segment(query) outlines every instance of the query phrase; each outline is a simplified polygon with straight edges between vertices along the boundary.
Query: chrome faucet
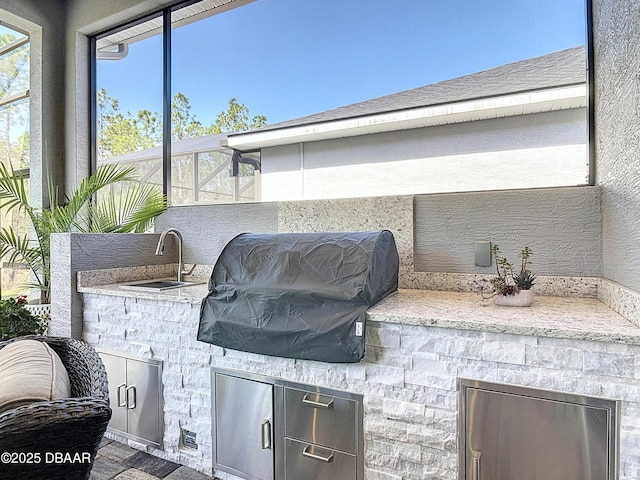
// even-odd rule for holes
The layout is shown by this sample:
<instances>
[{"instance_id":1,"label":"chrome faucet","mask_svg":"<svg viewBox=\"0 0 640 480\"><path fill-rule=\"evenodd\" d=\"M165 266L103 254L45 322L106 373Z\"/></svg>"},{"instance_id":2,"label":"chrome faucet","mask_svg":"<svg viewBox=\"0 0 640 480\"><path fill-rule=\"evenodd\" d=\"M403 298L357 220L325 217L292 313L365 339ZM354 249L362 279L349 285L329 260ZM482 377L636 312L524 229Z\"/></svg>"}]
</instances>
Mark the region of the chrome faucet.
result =
<instances>
[{"instance_id":1,"label":"chrome faucet","mask_svg":"<svg viewBox=\"0 0 640 480\"><path fill-rule=\"evenodd\" d=\"M164 242L166 235L170 233L174 235L177 239L178 243L178 259L177 281L182 283L183 279L183 268L182 245L182 236L176 228L166 228L161 234L156 248L155 255L163 255L164 249Z\"/></svg>"}]
</instances>

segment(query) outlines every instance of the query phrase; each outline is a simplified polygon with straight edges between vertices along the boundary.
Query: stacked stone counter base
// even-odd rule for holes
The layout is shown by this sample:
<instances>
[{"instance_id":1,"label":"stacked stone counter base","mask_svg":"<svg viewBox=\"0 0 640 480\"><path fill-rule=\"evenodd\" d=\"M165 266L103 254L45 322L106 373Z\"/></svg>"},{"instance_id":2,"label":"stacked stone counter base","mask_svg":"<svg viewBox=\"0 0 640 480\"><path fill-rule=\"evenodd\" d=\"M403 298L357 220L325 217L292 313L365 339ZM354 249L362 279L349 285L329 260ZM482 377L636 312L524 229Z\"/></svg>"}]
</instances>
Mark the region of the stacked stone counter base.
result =
<instances>
[{"instance_id":1,"label":"stacked stone counter base","mask_svg":"<svg viewBox=\"0 0 640 480\"><path fill-rule=\"evenodd\" d=\"M637 480L640 472L640 329L593 299L557 299L543 296L529 309L504 309L483 303L475 294L403 290L370 310L367 326L365 360L356 364L335 364L278 358L229 350L195 341L200 307L196 293L158 300L107 286L84 288L84 338L93 346L163 359L163 372L165 426L164 450L149 449L152 454L210 474L211 470L211 404L210 367L215 366L364 394L365 478L369 480L457 479L457 379L461 377L535 387L621 400L620 457L620 480ZM179 448L180 427L197 433L198 451ZM221 479L234 479L231 475L215 472Z\"/></svg>"}]
</instances>

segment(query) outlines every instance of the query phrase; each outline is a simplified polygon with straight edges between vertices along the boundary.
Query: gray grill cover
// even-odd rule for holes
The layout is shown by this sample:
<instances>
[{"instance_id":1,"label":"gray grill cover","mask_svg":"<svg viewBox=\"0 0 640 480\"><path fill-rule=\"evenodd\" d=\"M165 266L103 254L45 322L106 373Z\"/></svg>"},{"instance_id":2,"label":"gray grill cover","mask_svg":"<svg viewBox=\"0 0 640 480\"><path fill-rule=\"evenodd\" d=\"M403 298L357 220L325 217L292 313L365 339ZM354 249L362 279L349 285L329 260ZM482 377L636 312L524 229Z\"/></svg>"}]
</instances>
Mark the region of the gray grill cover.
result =
<instances>
[{"instance_id":1,"label":"gray grill cover","mask_svg":"<svg viewBox=\"0 0 640 480\"><path fill-rule=\"evenodd\" d=\"M332 362L358 362L364 354L364 342L366 309L397 289L399 260L392 232L385 230L378 232L263 234L241 234L227 244L215 265L209 284L209 295L202 301L198 340L231 349L276 356Z\"/></svg>"}]
</instances>

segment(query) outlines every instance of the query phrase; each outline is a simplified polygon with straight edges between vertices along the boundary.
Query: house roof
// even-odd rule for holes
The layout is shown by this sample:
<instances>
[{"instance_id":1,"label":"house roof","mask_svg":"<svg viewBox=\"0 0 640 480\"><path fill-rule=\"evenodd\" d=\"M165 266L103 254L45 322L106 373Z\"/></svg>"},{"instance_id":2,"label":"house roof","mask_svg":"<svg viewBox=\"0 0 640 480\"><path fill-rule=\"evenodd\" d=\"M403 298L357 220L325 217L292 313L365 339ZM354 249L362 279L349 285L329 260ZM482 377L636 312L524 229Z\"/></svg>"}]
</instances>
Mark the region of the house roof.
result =
<instances>
[{"instance_id":1,"label":"house roof","mask_svg":"<svg viewBox=\"0 0 640 480\"><path fill-rule=\"evenodd\" d=\"M229 135L228 146L236 148L248 148L365 134L491 118L586 106L586 58L584 45L573 48L501 66L475 73L294 119L278 123L247 132Z\"/></svg>"}]
</instances>

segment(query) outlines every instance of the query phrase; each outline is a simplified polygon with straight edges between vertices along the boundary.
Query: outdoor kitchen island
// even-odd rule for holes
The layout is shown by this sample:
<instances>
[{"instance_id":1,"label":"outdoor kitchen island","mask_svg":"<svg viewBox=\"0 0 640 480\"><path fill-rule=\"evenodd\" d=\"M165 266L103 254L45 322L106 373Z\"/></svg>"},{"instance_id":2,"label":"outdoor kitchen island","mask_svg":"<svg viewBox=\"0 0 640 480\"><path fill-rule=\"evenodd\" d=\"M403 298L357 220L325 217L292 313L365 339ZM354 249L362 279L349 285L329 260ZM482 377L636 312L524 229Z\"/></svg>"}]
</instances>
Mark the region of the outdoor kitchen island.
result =
<instances>
[{"instance_id":1,"label":"outdoor kitchen island","mask_svg":"<svg viewBox=\"0 0 640 480\"><path fill-rule=\"evenodd\" d=\"M537 297L532 308L500 308L476 294L420 290L400 290L368 310L364 359L358 363L327 363L267 356L227 349L196 341L201 299L208 293L206 284L159 292L130 291L104 280L97 272L80 272L78 284L84 303L84 340L97 348L161 360L164 428L162 447L147 447L131 442L155 455L211 474L212 450L211 368L218 368L278 378L288 381L363 395L364 478L368 480L433 479L456 479L458 474L458 383L460 378L489 381L619 400L619 480L639 479L640 473L640 329L593 298ZM196 448L181 441L181 430L195 434ZM216 476L225 479L235 477L216 470Z\"/></svg>"}]
</instances>

